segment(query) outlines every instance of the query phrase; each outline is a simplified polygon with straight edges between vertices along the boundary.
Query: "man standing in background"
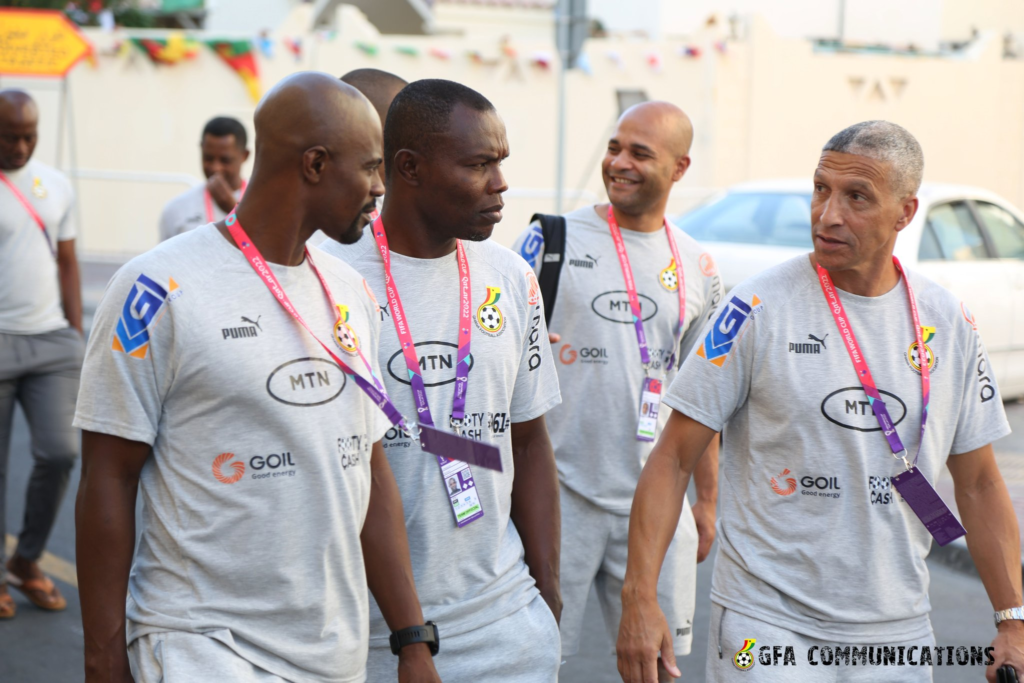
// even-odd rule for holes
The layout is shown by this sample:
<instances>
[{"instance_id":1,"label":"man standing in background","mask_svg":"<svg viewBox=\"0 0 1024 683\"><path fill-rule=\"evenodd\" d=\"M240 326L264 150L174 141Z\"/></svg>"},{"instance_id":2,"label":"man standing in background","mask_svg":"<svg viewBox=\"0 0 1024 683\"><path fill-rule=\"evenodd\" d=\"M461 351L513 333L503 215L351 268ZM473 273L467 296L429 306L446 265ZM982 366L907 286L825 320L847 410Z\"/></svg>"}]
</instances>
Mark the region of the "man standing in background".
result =
<instances>
[{"instance_id":1,"label":"man standing in background","mask_svg":"<svg viewBox=\"0 0 1024 683\"><path fill-rule=\"evenodd\" d=\"M72 424L83 354L81 290L75 247L74 196L68 179L55 169L31 159L37 142L38 106L26 92L7 90L0 91L0 560L4 559L6 477L15 401L21 405L29 424L34 464L27 492L24 521L16 550L6 566L0 565L0 619L14 618L17 608L7 589L7 583L21 591L35 605L46 610L63 610L67 603L51 580L43 575L37 563L49 537L79 449L78 435Z\"/></svg>"},{"instance_id":2,"label":"man standing in background","mask_svg":"<svg viewBox=\"0 0 1024 683\"><path fill-rule=\"evenodd\" d=\"M249 157L246 129L239 120L228 117L217 117L210 120L204 128L201 140L202 165L206 183L197 185L171 200L164 208L160 220L160 241L165 240L200 226L224 219L240 199L245 190L246 182L241 176L241 167Z\"/></svg>"},{"instance_id":3,"label":"man standing in background","mask_svg":"<svg viewBox=\"0 0 1024 683\"><path fill-rule=\"evenodd\" d=\"M624 112L608 144L601 171L610 203L583 207L564 216L563 235L546 242L540 221L528 227L514 247L536 270L547 310L564 402L551 410L548 422L561 484L563 617L561 623L563 657L578 653L586 603L592 586L596 587L609 636L615 641L621 614L620 596L625 575L630 510L637 481L669 411L659 409L661 389L673 380L679 365L721 300L721 280L710 257L697 242L664 219L670 191L687 171L693 131L688 116L668 102L646 102ZM686 500L668 552L657 598L671 626L673 652L679 657L690 653L695 603L696 564L706 558L714 538L717 491L717 444L714 440L695 472L697 500L692 509ZM551 269L561 267L554 287L546 289ZM641 314L633 318L630 301L637 301Z\"/></svg>"}]
</instances>

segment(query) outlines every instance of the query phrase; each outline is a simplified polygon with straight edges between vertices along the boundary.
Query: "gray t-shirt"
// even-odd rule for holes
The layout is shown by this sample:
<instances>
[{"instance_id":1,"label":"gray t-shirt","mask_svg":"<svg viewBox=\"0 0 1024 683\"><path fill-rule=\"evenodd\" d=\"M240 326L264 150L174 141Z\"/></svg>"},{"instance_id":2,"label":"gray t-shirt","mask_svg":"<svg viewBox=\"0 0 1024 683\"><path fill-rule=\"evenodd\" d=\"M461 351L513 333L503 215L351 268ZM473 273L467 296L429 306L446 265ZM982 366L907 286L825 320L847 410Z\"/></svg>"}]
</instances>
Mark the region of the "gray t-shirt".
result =
<instances>
[{"instance_id":1,"label":"gray t-shirt","mask_svg":"<svg viewBox=\"0 0 1024 683\"><path fill-rule=\"evenodd\" d=\"M127 607L129 641L156 631L186 631L215 637L249 661L285 679L337 683L363 680L368 644L368 594L359 536L369 504L371 447L391 425L307 332L283 310L240 252L209 224L134 258L114 276L98 309L85 360L74 426L152 445L152 454L143 467L140 486L143 503L141 535L130 579ZM363 281L349 266L319 251L314 256L338 303L348 306L349 323L371 363L377 352L380 320ZM330 345L336 317L313 270L306 262L296 267L270 266L306 322ZM336 351L354 370L367 374L358 358Z\"/></svg>"},{"instance_id":2,"label":"gray t-shirt","mask_svg":"<svg viewBox=\"0 0 1024 683\"><path fill-rule=\"evenodd\" d=\"M664 402L714 430L724 430L720 480L719 545L711 598L727 608L816 638L856 643L881 643L921 637L928 633L929 577L925 561L932 537L888 481L904 467L893 458L871 410L808 257L800 256L751 278L731 291L719 314L683 365ZM933 485L949 454L965 453L995 441L1010 431L981 340L965 307L936 283L910 272L923 326L936 328L926 346L933 361L927 429L918 467ZM922 398L918 353L905 285L903 280L885 295L870 298L838 293L876 383L911 457L918 447Z\"/></svg>"},{"instance_id":3,"label":"gray t-shirt","mask_svg":"<svg viewBox=\"0 0 1024 683\"><path fill-rule=\"evenodd\" d=\"M384 446L402 495L416 585L426 619L437 621L442 634L455 635L479 628L516 612L538 594L525 562L522 542L510 516L514 468L511 439L511 425L540 417L561 401L538 290L529 286L534 274L518 255L492 241L465 243L469 264L474 318L464 435L500 448L504 472L471 467L484 516L458 529L449 498L450 477L443 477L436 458L394 427L385 435ZM416 259L392 252L392 270L416 346L434 424L444 427L450 423L454 390L459 312L459 275L455 253L436 259ZM383 262L368 228L359 242L346 247L329 240L321 248L346 260L365 277L381 306L382 325L379 365L390 397L406 417L413 420L417 413L400 344L385 298ZM385 641L389 632L375 604L371 608L371 640ZM501 290L493 306L483 306L491 290ZM488 315L482 326L480 315Z\"/></svg>"},{"instance_id":4,"label":"gray t-shirt","mask_svg":"<svg viewBox=\"0 0 1024 683\"><path fill-rule=\"evenodd\" d=\"M636 435L644 372L621 269L606 218L589 205L567 215L566 246L550 330L562 336L556 347L556 365L564 402L549 413L548 426L556 454L560 480L568 487L601 508L617 514L629 514L639 475L655 443L636 440ZM671 372L667 368L679 315L678 280L664 229L651 233L622 230L641 305L651 361L652 375L668 384L674 377L680 363L721 300L721 282L710 256L690 236L673 226L686 288L686 313L680 354ZM543 232L536 222L520 236L514 247L540 274L544 255ZM667 420L668 409L659 414L659 432Z\"/></svg>"},{"instance_id":5,"label":"gray t-shirt","mask_svg":"<svg viewBox=\"0 0 1024 683\"><path fill-rule=\"evenodd\" d=\"M72 240L77 236L73 210L74 196L70 183L61 172L31 159L22 169L2 172L33 207L46 226L50 241L49 246L38 224L6 184L0 183L0 333L29 335L54 331L68 326L62 307L57 264L54 256L58 241Z\"/></svg>"},{"instance_id":6,"label":"gray t-shirt","mask_svg":"<svg viewBox=\"0 0 1024 683\"><path fill-rule=\"evenodd\" d=\"M216 222L225 218L226 214L211 197L210 206L212 210L212 220L207 214L205 195L206 182L196 185L172 199L166 204L161 214L159 224L160 242L211 222ZM237 201L241 196L241 190L236 190L234 194Z\"/></svg>"}]
</instances>

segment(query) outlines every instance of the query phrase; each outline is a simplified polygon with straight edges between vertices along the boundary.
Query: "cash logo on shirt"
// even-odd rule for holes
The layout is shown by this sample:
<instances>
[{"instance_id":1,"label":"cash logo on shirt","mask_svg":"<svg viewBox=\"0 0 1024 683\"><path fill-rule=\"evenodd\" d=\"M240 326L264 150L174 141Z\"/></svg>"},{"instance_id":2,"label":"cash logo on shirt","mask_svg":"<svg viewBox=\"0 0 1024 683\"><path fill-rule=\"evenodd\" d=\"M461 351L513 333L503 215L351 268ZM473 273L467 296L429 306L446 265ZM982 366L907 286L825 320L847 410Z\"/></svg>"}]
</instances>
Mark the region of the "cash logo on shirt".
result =
<instances>
[{"instance_id":1,"label":"cash logo on shirt","mask_svg":"<svg viewBox=\"0 0 1024 683\"><path fill-rule=\"evenodd\" d=\"M157 324L162 316L165 304L180 296L179 286L171 277L167 289L145 275L140 274L128 293L115 329L112 345L113 351L125 353L132 357L144 359L148 352L151 328Z\"/></svg>"},{"instance_id":2,"label":"cash logo on shirt","mask_svg":"<svg viewBox=\"0 0 1024 683\"><path fill-rule=\"evenodd\" d=\"M753 295L750 305L734 295L723 309L713 326L696 352L699 357L704 358L718 367L723 367L731 350L746 322L755 312L762 303L757 296Z\"/></svg>"}]
</instances>

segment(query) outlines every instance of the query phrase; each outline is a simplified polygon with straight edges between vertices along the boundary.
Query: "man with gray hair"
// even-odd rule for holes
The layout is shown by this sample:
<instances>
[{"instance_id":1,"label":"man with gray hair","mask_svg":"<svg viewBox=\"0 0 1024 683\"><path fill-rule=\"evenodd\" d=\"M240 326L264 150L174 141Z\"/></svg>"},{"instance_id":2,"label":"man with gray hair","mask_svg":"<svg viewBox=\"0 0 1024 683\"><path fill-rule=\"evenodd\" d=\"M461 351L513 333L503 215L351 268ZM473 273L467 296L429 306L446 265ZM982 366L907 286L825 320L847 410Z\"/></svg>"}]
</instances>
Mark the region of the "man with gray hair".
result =
<instances>
[{"instance_id":1,"label":"man with gray hair","mask_svg":"<svg viewBox=\"0 0 1024 683\"><path fill-rule=\"evenodd\" d=\"M969 531L969 547L996 613L997 630L987 672L990 682L1004 663L1024 673L1024 636L1018 524L990 444L1010 432L1000 399L979 392L977 367L987 365L987 354L966 307L938 285L902 267L892 254L898 234L915 218L923 166L921 147L909 132L891 122L873 121L850 126L824 146L814 177L811 217L814 251L762 273L736 287L679 372L664 400L674 411L641 476L633 503L618 649L620 674L627 683L656 682L658 652L672 664L671 637L655 597L659 573L692 471L709 441L723 429L719 546L714 572L707 668L709 681L743 680L743 672L759 664L758 681L931 681L931 666L954 663L946 647L937 648L929 619L927 555L933 539L943 545ZM952 474L962 527L931 488L944 463ZM808 354L806 340L830 334L838 343L816 343Z\"/></svg>"}]
</instances>

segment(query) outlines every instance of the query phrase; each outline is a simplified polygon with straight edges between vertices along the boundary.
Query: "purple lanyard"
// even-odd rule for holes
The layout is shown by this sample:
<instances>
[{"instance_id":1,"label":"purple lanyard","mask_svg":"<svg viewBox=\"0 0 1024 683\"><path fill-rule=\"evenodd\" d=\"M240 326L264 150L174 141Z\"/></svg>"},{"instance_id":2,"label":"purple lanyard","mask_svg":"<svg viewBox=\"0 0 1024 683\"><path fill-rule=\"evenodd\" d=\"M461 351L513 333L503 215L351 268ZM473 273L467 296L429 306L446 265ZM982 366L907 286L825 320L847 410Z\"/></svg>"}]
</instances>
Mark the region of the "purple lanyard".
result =
<instances>
[{"instance_id":1,"label":"purple lanyard","mask_svg":"<svg viewBox=\"0 0 1024 683\"><path fill-rule=\"evenodd\" d=\"M647 372L650 364L650 357L638 295L625 244L618 224L614 214L613 207L609 204L607 215L607 220L614 243L624 278L643 366ZM677 246L669 222L665 220L664 225L677 275L677 290L679 302L679 317L674 336L672 352L665 369L669 372L674 365L684 324L686 304L685 285L683 270Z\"/></svg>"},{"instance_id":2,"label":"purple lanyard","mask_svg":"<svg viewBox=\"0 0 1024 683\"><path fill-rule=\"evenodd\" d=\"M385 228L381 217L377 217L372 226L373 235L382 257L385 271L385 286L388 304L402 348L417 409L419 421L425 425L434 426L419 362L411 332L391 269L390 253ZM470 274L466 252L461 240L456 240L456 251L459 271L460 293L460 320L457 350L457 363L455 389L453 398L452 419L460 421L464 418L467 393L471 336L471 303Z\"/></svg>"},{"instance_id":3,"label":"purple lanyard","mask_svg":"<svg viewBox=\"0 0 1024 683\"><path fill-rule=\"evenodd\" d=\"M902 459L909 471L917 463L923 443L930 396L930 373L928 352L925 346L919 314L911 284L898 259L894 255L893 262L902 276L907 289L919 356L922 388L922 413L920 427L920 439L913 463L906 462L908 453L897 432L895 425L877 388L839 297L828 272L821 265L816 265L820 284L844 343L876 418L894 456Z\"/></svg>"}]
</instances>

